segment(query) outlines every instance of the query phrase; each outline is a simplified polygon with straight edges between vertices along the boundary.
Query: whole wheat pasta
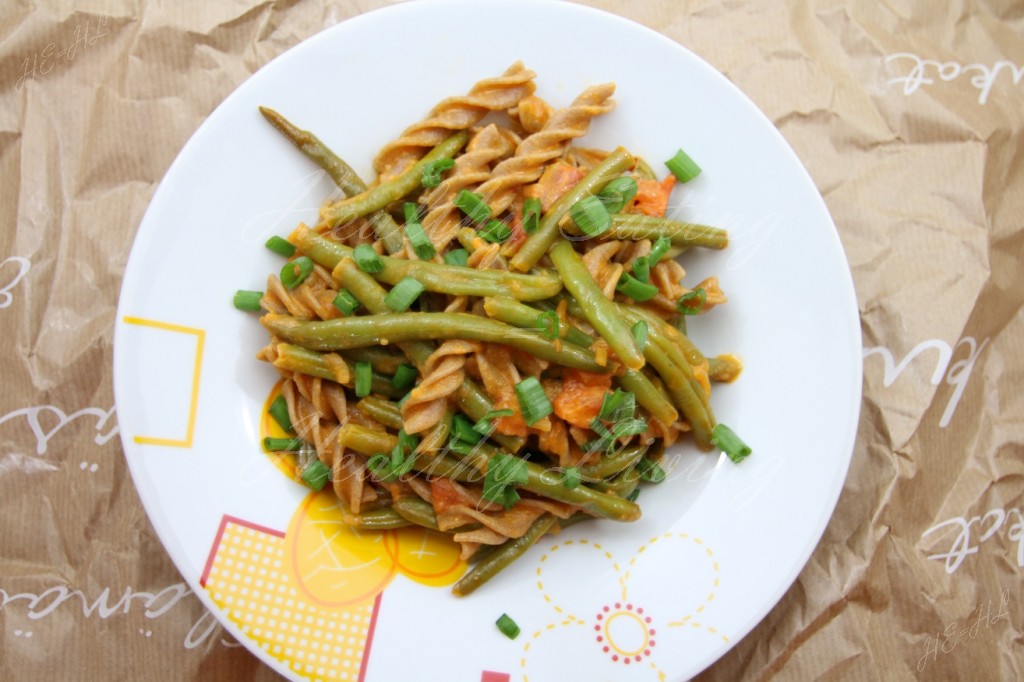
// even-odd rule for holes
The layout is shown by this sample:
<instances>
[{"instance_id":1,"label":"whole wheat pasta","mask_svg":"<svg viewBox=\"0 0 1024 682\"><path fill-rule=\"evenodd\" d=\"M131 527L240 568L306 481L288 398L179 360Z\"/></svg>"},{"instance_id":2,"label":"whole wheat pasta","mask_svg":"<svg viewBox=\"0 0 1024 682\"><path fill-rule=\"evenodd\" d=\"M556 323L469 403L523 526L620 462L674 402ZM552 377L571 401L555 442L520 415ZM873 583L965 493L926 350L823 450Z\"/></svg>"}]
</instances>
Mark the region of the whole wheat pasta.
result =
<instances>
[{"instance_id":1,"label":"whole wheat pasta","mask_svg":"<svg viewBox=\"0 0 1024 682\"><path fill-rule=\"evenodd\" d=\"M535 95L531 95L521 101L514 107L509 110L510 117L517 122L526 133L531 134L537 132L542 129L552 114L552 107L541 98Z\"/></svg>"},{"instance_id":2,"label":"whole wheat pasta","mask_svg":"<svg viewBox=\"0 0 1024 682\"><path fill-rule=\"evenodd\" d=\"M410 393L402 406L401 411L405 432L410 433L421 433L432 427L442 419L447 408L448 397L461 387L465 379L463 368L466 354L473 353L479 349L479 344L467 341L452 340L444 343L428 357L423 369L423 379Z\"/></svg>"},{"instance_id":3,"label":"whole wheat pasta","mask_svg":"<svg viewBox=\"0 0 1024 682\"><path fill-rule=\"evenodd\" d=\"M382 177L389 177L400 173L414 163L428 151L456 131L469 129L482 119L488 112L508 109L533 92L535 88L534 78L536 74L517 61L499 77L478 81L465 96L447 98L435 106L424 119L406 128L398 139L385 145L374 160L374 169Z\"/></svg>"},{"instance_id":4,"label":"whole wheat pasta","mask_svg":"<svg viewBox=\"0 0 1024 682\"><path fill-rule=\"evenodd\" d=\"M453 199L461 189L474 187L490 177L492 163L509 153L513 148L507 139L493 123L479 131L468 143L465 153L456 159L453 169L438 186L424 193L418 201L429 208L422 220L422 224L436 249L443 249L453 238L461 222L453 203Z\"/></svg>"},{"instance_id":5,"label":"whole wheat pasta","mask_svg":"<svg viewBox=\"0 0 1024 682\"><path fill-rule=\"evenodd\" d=\"M539 131L524 139L517 149L515 155L497 165L490 178L475 190L484 197L491 209L493 215L499 214L512 204L519 188L538 179L543 171L546 164L561 156L571 141L586 134L593 118L614 108L614 102L610 99L615 89L614 84L609 83L588 88L568 107L554 112Z\"/></svg>"},{"instance_id":6,"label":"whole wheat pasta","mask_svg":"<svg viewBox=\"0 0 1024 682\"><path fill-rule=\"evenodd\" d=\"M330 271L319 265L314 265L313 273L296 289L290 290L283 285L276 274L268 275L267 288L260 304L269 312L284 313L304 319L329 319L340 316L340 312L331 304L337 293Z\"/></svg>"}]
</instances>

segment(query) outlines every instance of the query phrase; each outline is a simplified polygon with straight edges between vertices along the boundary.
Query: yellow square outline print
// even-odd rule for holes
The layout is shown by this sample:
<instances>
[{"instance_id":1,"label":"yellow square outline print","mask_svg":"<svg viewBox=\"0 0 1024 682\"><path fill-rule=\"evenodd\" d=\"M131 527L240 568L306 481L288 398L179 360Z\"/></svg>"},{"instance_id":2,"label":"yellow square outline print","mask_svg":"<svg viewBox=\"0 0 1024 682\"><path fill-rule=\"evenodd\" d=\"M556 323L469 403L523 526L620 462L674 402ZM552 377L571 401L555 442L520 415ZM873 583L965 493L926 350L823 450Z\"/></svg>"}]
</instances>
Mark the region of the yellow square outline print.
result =
<instances>
[{"instance_id":1,"label":"yellow square outline print","mask_svg":"<svg viewBox=\"0 0 1024 682\"><path fill-rule=\"evenodd\" d=\"M136 443L143 444L188 448L192 447L198 400L202 359L205 336L205 330L158 321L129 316L125 316L122 321L127 324L150 327L174 333L192 334L197 338L188 419L185 438L181 439L166 438L137 435L133 439Z\"/></svg>"}]
</instances>

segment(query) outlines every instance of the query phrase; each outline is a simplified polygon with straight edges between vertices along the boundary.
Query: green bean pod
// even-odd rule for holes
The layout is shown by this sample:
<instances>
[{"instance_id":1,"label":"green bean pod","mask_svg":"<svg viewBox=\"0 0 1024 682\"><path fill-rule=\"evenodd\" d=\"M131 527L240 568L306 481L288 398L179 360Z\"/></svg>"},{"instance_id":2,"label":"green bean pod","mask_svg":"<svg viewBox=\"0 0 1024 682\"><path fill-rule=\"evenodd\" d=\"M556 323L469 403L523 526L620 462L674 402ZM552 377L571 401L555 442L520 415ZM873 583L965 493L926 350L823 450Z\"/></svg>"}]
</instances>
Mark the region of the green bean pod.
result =
<instances>
[{"instance_id":1,"label":"green bean pod","mask_svg":"<svg viewBox=\"0 0 1024 682\"><path fill-rule=\"evenodd\" d=\"M579 471L584 480L589 481L598 480L612 477L636 465L649 449L647 445L634 445L626 447L621 447L611 454L603 454L594 462L581 465Z\"/></svg>"},{"instance_id":2,"label":"green bean pod","mask_svg":"<svg viewBox=\"0 0 1024 682\"><path fill-rule=\"evenodd\" d=\"M330 351L400 342L445 339L473 340L508 345L557 364L593 372L602 372L607 370L596 363L590 352L570 344L556 345L539 333L521 330L496 320L466 313L398 313L340 318L318 321L301 320L290 316L269 313L260 318L263 326L278 337L314 350ZM626 334L631 344L632 340L627 328ZM631 361L619 353L624 362Z\"/></svg>"},{"instance_id":3,"label":"green bean pod","mask_svg":"<svg viewBox=\"0 0 1024 682\"><path fill-rule=\"evenodd\" d=\"M372 275L376 280L393 285L408 276L416 279L429 291L454 295L485 296L508 296L525 301L539 300L553 296L562 289L562 282L555 273L525 274L494 270L483 270L428 261L399 259L383 256L382 260L384 265L381 271ZM334 270L343 258L352 257L353 249L317 234L307 227L301 226L291 234L291 240L303 253L322 266Z\"/></svg>"},{"instance_id":4,"label":"green bean pod","mask_svg":"<svg viewBox=\"0 0 1024 682\"><path fill-rule=\"evenodd\" d=\"M337 382L338 377L332 370L331 366L321 353L297 345L285 343L279 343L276 348L278 356L271 364L280 369L289 370ZM372 377L371 392L390 397L401 397L402 392L395 388L389 378L374 373ZM353 381L350 373L346 381L338 383L352 388Z\"/></svg>"},{"instance_id":5,"label":"green bean pod","mask_svg":"<svg viewBox=\"0 0 1024 682\"><path fill-rule=\"evenodd\" d=\"M437 531L439 530L435 511L431 504L417 497L400 497L392 502L392 507L395 512L414 524Z\"/></svg>"},{"instance_id":6,"label":"green bean pod","mask_svg":"<svg viewBox=\"0 0 1024 682\"><path fill-rule=\"evenodd\" d=\"M349 422L338 430L338 439L339 445L369 457L379 453L389 453L398 443L397 437L385 432ZM469 463L457 460L447 455L442 455L432 459L425 456L418 456L413 467L415 471L429 475L441 476L464 482L471 483L482 481L483 475Z\"/></svg>"},{"instance_id":7,"label":"green bean pod","mask_svg":"<svg viewBox=\"0 0 1024 682\"><path fill-rule=\"evenodd\" d=\"M603 235L615 239L627 240L656 239L663 236L669 238L674 246L681 247L696 246L721 250L728 246L729 239L727 230L694 223L689 223L639 214L619 214L612 215L612 227Z\"/></svg>"},{"instance_id":8,"label":"green bean pod","mask_svg":"<svg viewBox=\"0 0 1024 682\"><path fill-rule=\"evenodd\" d=\"M368 348L350 349L339 354L349 362L369 362L375 371L385 375L393 375L398 369L399 365L404 364L406 359L403 355L382 347L366 347Z\"/></svg>"},{"instance_id":9,"label":"green bean pod","mask_svg":"<svg viewBox=\"0 0 1024 682\"><path fill-rule=\"evenodd\" d=\"M402 174L350 198L342 200L330 206L324 211L323 220L330 227L349 223L368 214L378 211L399 200L421 186L423 168L436 160L453 158L468 141L468 132L459 131L435 147L425 156Z\"/></svg>"},{"instance_id":10,"label":"green bean pod","mask_svg":"<svg viewBox=\"0 0 1024 682\"><path fill-rule=\"evenodd\" d=\"M564 283L566 288L575 298L589 323L604 339L626 367L635 370L641 369L645 363L644 355L637 346L629 327L619 314L614 303L605 296L590 274L571 242L561 239L551 248L550 256Z\"/></svg>"},{"instance_id":11,"label":"green bean pod","mask_svg":"<svg viewBox=\"0 0 1024 682\"><path fill-rule=\"evenodd\" d=\"M402 428L403 422L400 410L396 403L371 396L359 401L356 406L361 413L373 419L385 427L396 430Z\"/></svg>"},{"instance_id":12,"label":"green bean pod","mask_svg":"<svg viewBox=\"0 0 1024 682\"><path fill-rule=\"evenodd\" d=\"M484 584L520 557L545 534L551 529L555 522L555 517L549 513L545 513L536 519L522 536L518 538L510 539L476 563L452 588L453 595L466 596Z\"/></svg>"},{"instance_id":13,"label":"green bean pod","mask_svg":"<svg viewBox=\"0 0 1024 682\"><path fill-rule=\"evenodd\" d=\"M349 165L337 155L312 133L297 127L276 111L260 106L260 111L267 120L288 139L306 156L316 163L327 173L346 196L352 197L367 191L367 185ZM377 237L381 239L389 253L394 253L403 247L401 228L387 212L382 210L369 215L368 219L374 227Z\"/></svg>"},{"instance_id":14,"label":"green bean pod","mask_svg":"<svg viewBox=\"0 0 1024 682\"><path fill-rule=\"evenodd\" d=\"M394 508L386 507L356 514L349 512L343 513L343 520L349 525L364 530L388 530L411 526L413 522L401 515Z\"/></svg>"},{"instance_id":15,"label":"green bean pod","mask_svg":"<svg viewBox=\"0 0 1024 682\"><path fill-rule=\"evenodd\" d=\"M559 237L559 223L573 205L582 199L600 192L606 184L634 165L634 158L623 148L619 147L596 166L578 183L555 202L543 216L535 233L529 236L510 260L510 266L517 271L526 272L540 260Z\"/></svg>"}]
</instances>

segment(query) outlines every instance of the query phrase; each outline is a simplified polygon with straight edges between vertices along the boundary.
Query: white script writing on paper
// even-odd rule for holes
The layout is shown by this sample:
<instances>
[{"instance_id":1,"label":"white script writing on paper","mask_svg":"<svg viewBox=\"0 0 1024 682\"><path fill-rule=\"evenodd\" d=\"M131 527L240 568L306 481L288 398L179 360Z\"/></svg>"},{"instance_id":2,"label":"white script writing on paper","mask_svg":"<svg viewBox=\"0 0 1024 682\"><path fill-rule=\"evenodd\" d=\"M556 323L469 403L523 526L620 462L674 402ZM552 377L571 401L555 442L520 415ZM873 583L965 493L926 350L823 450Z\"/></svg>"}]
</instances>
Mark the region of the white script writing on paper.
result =
<instances>
[{"instance_id":1,"label":"white script writing on paper","mask_svg":"<svg viewBox=\"0 0 1024 682\"><path fill-rule=\"evenodd\" d=\"M971 73L970 82L972 86L979 90L978 103L984 105L1001 72L1008 72L1014 85L1019 85L1024 77L1024 64L1018 65L1006 60L1000 60L990 66L976 63L963 65L955 61L942 61L923 59L912 53L901 52L888 55L885 59L885 64L890 65L898 61L905 63L909 62L910 70L904 75L889 79L887 85L902 85L903 94L909 96L925 85L933 85L936 77L945 82L953 81L963 75Z\"/></svg>"},{"instance_id":2,"label":"white script writing on paper","mask_svg":"<svg viewBox=\"0 0 1024 682\"><path fill-rule=\"evenodd\" d=\"M988 510L985 514L969 518L957 517L939 523L926 530L922 535L922 540L929 535L947 529L955 533L952 543L948 551L928 555L929 559L944 561L947 574L953 574L968 556L978 553L980 545L986 542L1005 527L1007 540L1012 543L1016 542L1016 559L1018 567L1024 567L1024 516L1019 508L1014 507L1009 509L995 508ZM978 531L977 542L972 537L972 528ZM939 533L939 537L950 533Z\"/></svg>"},{"instance_id":3,"label":"white script writing on paper","mask_svg":"<svg viewBox=\"0 0 1024 682\"><path fill-rule=\"evenodd\" d=\"M44 405L17 409L0 417L0 425L24 416L36 440L36 454L45 454L49 441L63 428L78 418L85 416L91 416L96 418L95 430L98 432L93 441L98 445L103 445L116 436L119 430L117 424L112 424L109 431L105 433L101 432L114 415L114 408L105 409L93 407L86 407L67 415L59 407ZM48 430L43 426L41 420L42 415L50 415L56 419L56 423Z\"/></svg>"},{"instance_id":4,"label":"white script writing on paper","mask_svg":"<svg viewBox=\"0 0 1024 682\"><path fill-rule=\"evenodd\" d=\"M884 347L869 347L864 349L863 357L866 359L873 355L881 356L884 364L883 385L889 387L918 355L929 350L937 350L939 358L930 380L933 385L939 384L945 374L945 382L955 388L939 421L939 426L945 428L950 422L955 412L974 367L976 360L990 341L987 337L979 344L973 337L967 336L962 339L953 347L941 339L932 339L921 342L916 346L897 364L891 351ZM950 365L954 354L962 345L968 348L968 356Z\"/></svg>"},{"instance_id":5,"label":"white script writing on paper","mask_svg":"<svg viewBox=\"0 0 1024 682\"><path fill-rule=\"evenodd\" d=\"M937 633L934 637L928 636L925 645L925 654L918 660L917 667L919 671L923 673L929 662L937 661L939 654L947 654L951 652L964 640L975 640L983 628L988 630L1004 619L1009 621L1010 613L1008 609L1010 601L1010 592L1008 588L1002 591L1000 595L998 610L993 614L993 599L978 604L972 611L966 625L962 625L957 621L951 621L941 633Z\"/></svg>"},{"instance_id":6,"label":"white script writing on paper","mask_svg":"<svg viewBox=\"0 0 1024 682\"><path fill-rule=\"evenodd\" d=\"M25 602L27 617L32 620L40 620L49 616L66 604L79 604L83 617L90 618L95 615L104 620L116 615L128 615L132 610L133 603L139 602L147 619L156 619L166 614L184 599L195 596L185 583L175 583L157 592L136 591L129 585L113 603L110 587L104 589L96 598L90 600L81 590L72 590L63 585L57 585L37 594L27 592L11 594L0 588L0 613L18 602ZM185 649L194 649L211 637L221 628L209 612L204 610L202 615L192 625L182 641ZM221 643L225 646L238 646L238 644L222 638Z\"/></svg>"},{"instance_id":7,"label":"white script writing on paper","mask_svg":"<svg viewBox=\"0 0 1024 682\"><path fill-rule=\"evenodd\" d=\"M108 20L105 12L98 20L94 28L91 18L84 24L79 24L75 27L71 43L59 47L54 41L46 45L42 50L24 59L22 66L22 75L17 81L15 87L16 92L21 92L27 80L34 80L37 74L44 76L50 73L60 60L70 64L78 55L93 46L101 38L109 34L104 29Z\"/></svg>"},{"instance_id":8,"label":"white script writing on paper","mask_svg":"<svg viewBox=\"0 0 1024 682\"><path fill-rule=\"evenodd\" d=\"M0 265L0 269L5 269L4 267L9 263L13 263L18 266L18 271L10 281L0 287L0 309L9 307L13 301L13 297L11 291L25 276L28 272L31 266L30 261L26 258L18 256L11 256L4 260Z\"/></svg>"}]
</instances>

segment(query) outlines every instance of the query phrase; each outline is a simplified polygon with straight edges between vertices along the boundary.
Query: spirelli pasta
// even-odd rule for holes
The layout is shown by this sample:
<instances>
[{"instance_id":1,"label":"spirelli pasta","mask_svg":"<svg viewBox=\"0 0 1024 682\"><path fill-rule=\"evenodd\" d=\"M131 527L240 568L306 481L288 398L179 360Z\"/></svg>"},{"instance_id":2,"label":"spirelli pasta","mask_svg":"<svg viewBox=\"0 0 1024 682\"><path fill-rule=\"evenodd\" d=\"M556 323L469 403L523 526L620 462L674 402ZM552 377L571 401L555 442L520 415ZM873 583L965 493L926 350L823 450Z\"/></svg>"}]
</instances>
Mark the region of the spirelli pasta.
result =
<instances>
[{"instance_id":1,"label":"spirelli pasta","mask_svg":"<svg viewBox=\"0 0 1024 682\"><path fill-rule=\"evenodd\" d=\"M265 292L238 292L238 308L258 311L271 339L258 358L275 366L283 377L270 413L290 437L265 440L266 449L294 453L296 477L317 490L332 485L348 523L367 529L420 525L450 535L473 566L453 589L466 595L521 555L544 534L584 519L637 520L639 483L661 483L667 475L660 465L665 448L686 437L703 450L722 449L737 462L751 452L731 430L715 421L710 403L712 382L734 380L742 368L735 356L705 357L686 336L684 322L726 301L715 276L689 286L676 256L689 247L726 248L725 231L665 218L673 185L701 171L681 150L668 161L664 179L624 147L603 151L573 146L596 118L614 108L613 83L590 86L562 109L535 96L535 74L517 62L500 76L477 82L465 96L445 99L380 151L373 164L378 176L368 185L317 138L269 108L260 108L267 120L332 177L346 198L325 203L316 226L298 225L285 241L275 236L267 246L287 259L279 274L270 274Z\"/></svg>"}]
</instances>

